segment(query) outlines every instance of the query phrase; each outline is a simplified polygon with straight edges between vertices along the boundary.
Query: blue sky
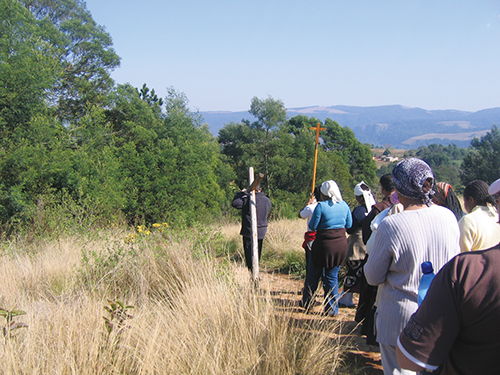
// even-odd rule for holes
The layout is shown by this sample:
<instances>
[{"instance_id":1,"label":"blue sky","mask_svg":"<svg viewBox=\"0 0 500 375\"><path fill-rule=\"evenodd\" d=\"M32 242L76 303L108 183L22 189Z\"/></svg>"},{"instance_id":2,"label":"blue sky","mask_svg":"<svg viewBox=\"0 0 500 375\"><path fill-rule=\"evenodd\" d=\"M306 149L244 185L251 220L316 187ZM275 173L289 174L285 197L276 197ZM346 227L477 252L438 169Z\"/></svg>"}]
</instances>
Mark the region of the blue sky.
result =
<instances>
[{"instance_id":1,"label":"blue sky","mask_svg":"<svg viewBox=\"0 0 500 375\"><path fill-rule=\"evenodd\" d=\"M253 97L281 99L287 108L341 105L372 106L397 104L428 109L452 109L473 111L500 106L500 0L309 0L86 0L87 7L96 22L104 26L113 39L114 48L121 58L121 66L112 73L117 83L129 83L139 88L144 82L164 98L168 86L183 92L188 96L191 108L203 111L247 111Z\"/></svg>"}]
</instances>

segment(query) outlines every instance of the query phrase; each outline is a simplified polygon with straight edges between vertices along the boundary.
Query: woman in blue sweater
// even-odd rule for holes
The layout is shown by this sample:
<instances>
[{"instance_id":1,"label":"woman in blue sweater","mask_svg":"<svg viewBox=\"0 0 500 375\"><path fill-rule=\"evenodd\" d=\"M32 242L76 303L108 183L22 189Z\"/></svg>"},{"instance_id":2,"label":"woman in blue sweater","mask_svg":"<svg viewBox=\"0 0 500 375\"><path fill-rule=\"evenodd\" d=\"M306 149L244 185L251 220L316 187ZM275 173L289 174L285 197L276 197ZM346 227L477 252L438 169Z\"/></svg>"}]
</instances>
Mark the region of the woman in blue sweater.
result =
<instances>
[{"instance_id":1,"label":"woman in blue sweater","mask_svg":"<svg viewBox=\"0 0 500 375\"><path fill-rule=\"evenodd\" d=\"M325 297L325 313L331 316L338 315L338 275L340 266L344 261L347 251L347 245L346 228L352 227L352 218L350 208L343 200L339 189L335 181L330 180L323 183L321 187L321 200L316 207L309 223L310 228L317 231L316 238L312 246L312 258L314 266L314 271L307 275L306 285L312 286L304 290L302 300L300 305L307 309L312 306L314 294L317 288L320 279L322 280Z\"/></svg>"}]
</instances>

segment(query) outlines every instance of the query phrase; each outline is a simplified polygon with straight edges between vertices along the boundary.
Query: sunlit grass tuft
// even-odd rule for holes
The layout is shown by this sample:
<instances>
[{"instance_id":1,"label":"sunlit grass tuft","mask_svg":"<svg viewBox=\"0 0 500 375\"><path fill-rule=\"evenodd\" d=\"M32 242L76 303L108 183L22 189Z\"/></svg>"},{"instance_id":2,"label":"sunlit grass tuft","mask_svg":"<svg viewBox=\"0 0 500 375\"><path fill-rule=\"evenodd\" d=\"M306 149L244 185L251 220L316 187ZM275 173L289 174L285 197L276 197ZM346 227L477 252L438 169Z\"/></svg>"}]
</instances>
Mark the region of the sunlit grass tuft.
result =
<instances>
[{"instance_id":1,"label":"sunlit grass tuft","mask_svg":"<svg viewBox=\"0 0 500 375\"><path fill-rule=\"evenodd\" d=\"M301 219L289 220L284 219L274 222L270 225L264 242L263 253L263 262L268 268L277 269L283 272L289 272L298 275L305 275L305 259L304 250L301 246L303 242L306 229L306 221Z\"/></svg>"},{"instance_id":2,"label":"sunlit grass tuft","mask_svg":"<svg viewBox=\"0 0 500 375\"><path fill-rule=\"evenodd\" d=\"M91 233L84 237L65 237L49 242L33 243L28 247L20 241L5 245L0 260L0 275L4 281L0 286L0 307L7 309L19 308L28 314L17 317L29 327L17 331L0 346L0 373L85 374L317 374L334 373L340 364L344 349L330 333L336 328L330 324L318 324L314 330L307 329L288 312L277 310L268 286L262 284L258 292L254 289L247 270L228 253L241 246L238 226L215 228L196 228L180 233L170 229L159 232L154 226L146 236L137 235L132 243L126 240L135 228ZM270 225L268 251L278 256L290 250L299 254L304 221L294 223ZM108 318L113 301L122 301L124 306L132 306L117 329L110 329L104 318Z\"/></svg>"}]
</instances>

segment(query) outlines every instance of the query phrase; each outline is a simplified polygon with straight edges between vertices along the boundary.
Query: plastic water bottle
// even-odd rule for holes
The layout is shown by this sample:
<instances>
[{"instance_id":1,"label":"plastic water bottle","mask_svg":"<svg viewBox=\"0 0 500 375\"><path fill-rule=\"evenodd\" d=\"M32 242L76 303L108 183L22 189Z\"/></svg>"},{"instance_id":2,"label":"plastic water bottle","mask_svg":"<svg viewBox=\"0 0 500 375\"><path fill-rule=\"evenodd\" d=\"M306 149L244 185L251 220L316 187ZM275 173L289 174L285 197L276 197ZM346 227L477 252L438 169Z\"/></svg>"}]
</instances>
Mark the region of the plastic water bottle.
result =
<instances>
[{"instance_id":1,"label":"plastic water bottle","mask_svg":"<svg viewBox=\"0 0 500 375\"><path fill-rule=\"evenodd\" d=\"M433 279L434 279L435 275L433 271L433 268L432 263L427 261L422 263L421 267L423 274L421 279L420 282L418 290L418 305L420 306L425 297Z\"/></svg>"}]
</instances>

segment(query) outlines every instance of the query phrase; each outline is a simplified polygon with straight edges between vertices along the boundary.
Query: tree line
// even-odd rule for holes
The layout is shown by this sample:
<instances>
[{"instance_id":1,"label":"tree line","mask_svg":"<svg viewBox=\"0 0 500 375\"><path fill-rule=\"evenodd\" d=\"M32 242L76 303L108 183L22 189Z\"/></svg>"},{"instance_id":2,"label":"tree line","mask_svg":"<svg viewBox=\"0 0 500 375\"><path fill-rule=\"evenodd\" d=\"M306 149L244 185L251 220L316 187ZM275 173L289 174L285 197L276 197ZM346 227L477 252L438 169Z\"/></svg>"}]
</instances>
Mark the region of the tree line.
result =
<instances>
[{"instance_id":1,"label":"tree line","mask_svg":"<svg viewBox=\"0 0 500 375\"><path fill-rule=\"evenodd\" d=\"M445 181L452 185L457 192L461 193L466 185L470 182L477 179L491 183L497 179L500 174L500 163L497 158L500 152L500 133L497 126L493 125L491 131L479 138L474 138L468 148L460 148L453 144L446 146L439 144L433 144L406 151L403 157L417 157L427 162L433 170L437 181ZM393 162L378 169L377 176L391 172L398 162Z\"/></svg>"},{"instance_id":2,"label":"tree line","mask_svg":"<svg viewBox=\"0 0 500 375\"><path fill-rule=\"evenodd\" d=\"M187 96L170 87L165 98L160 98L146 84L140 88L115 84L110 75L121 60L112 47L112 39L102 26L97 25L81 0L0 0L0 235L5 237L26 229L38 233L52 233L68 227L84 227L121 222L132 224L167 222L173 225L188 226L196 222L206 222L233 215L229 203L235 191L246 186L248 166L265 174L263 188L272 199L275 217L294 217L310 195L316 132L310 129L320 123L327 130L322 132L318 158L317 181L336 179L348 203L354 204L352 187L362 179L376 189L377 171L369 147L359 142L351 130L329 119L324 122L304 116L287 118L284 102L271 98L252 98L249 111L257 120L226 124L217 137L213 136L199 114L189 109ZM489 154L481 149L484 142L500 144L498 130L494 127L492 132L471 145L478 152L468 152L462 164L473 169ZM472 174L464 172L464 179L472 178ZM497 164L488 167L500 168Z\"/></svg>"}]
</instances>

